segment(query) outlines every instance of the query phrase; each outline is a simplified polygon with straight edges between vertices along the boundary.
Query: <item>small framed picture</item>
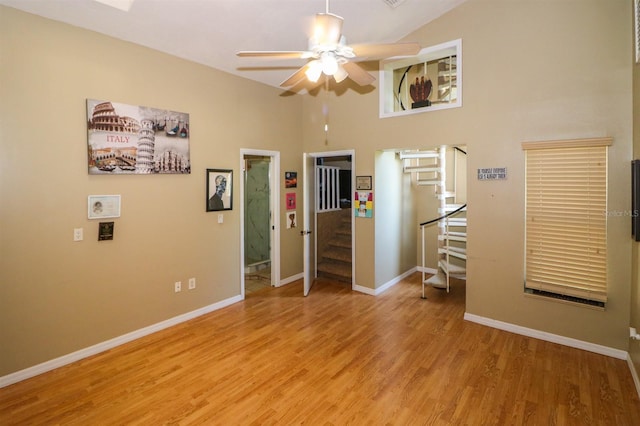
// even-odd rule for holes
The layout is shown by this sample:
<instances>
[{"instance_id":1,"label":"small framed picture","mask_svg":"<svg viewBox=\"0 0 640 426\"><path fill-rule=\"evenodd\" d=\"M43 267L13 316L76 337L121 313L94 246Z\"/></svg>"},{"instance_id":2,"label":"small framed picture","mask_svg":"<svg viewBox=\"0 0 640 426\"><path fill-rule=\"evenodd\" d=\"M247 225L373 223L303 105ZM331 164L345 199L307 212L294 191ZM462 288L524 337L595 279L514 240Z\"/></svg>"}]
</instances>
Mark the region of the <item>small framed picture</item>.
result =
<instances>
[{"instance_id":1,"label":"small framed picture","mask_svg":"<svg viewBox=\"0 0 640 426\"><path fill-rule=\"evenodd\" d=\"M99 228L98 241L102 241L113 240L114 230L114 222L100 222L99 224Z\"/></svg>"},{"instance_id":2,"label":"small framed picture","mask_svg":"<svg viewBox=\"0 0 640 426\"><path fill-rule=\"evenodd\" d=\"M285 188L296 188L297 186L297 172L289 171L290 172L285 172Z\"/></svg>"},{"instance_id":3,"label":"small framed picture","mask_svg":"<svg viewBox=\"0 0 640 426\"><path fill-rule=\"evenodd\" d=\"M295 211L289 211L286 213L287 219L286 224L286 228L289 229L296 228L297 226L297 215Z\"/></svg>"},{"instance_id":4,"label":"small framed picture","mask_svg":"<svg viewBox=\"0 0 640 426\"><path fill-rule=\"evenodd\" d=\"M372 176L356 176L356 190L371 190L372 188Z\"/></svg>"},{"instance_id":5,"label":"small framed picture","mask_svg":"<svg viewBox=\"0 0 640 426\"><path fill-rule=\"evenodd\" d=\"M287 193L286 196L286 209L289 210L295 210L296 208L296 194L294 193Z\"/></svg>"},{"instance_id":6,"label":"small framed picture","mask_svg":"<svg viewBox=\"0 0 640 426\"><path fill-rule=\"evenodd\" d=\"M120 217L121 195L90 195L88 198L88 218L92 219L113 218Z\"/></svg>"},{"instance_id":7,"label":"small framed picture","mask_svg":"<svg viewBox=\"0 0 640 426\"><path fill-rule=\"evenodd\" d=\"M232 195L233 185L232 177L233 171L229 169L207 169L206 174L206 212L213 211L232 210Z\"/></svg>"}]
</instances>

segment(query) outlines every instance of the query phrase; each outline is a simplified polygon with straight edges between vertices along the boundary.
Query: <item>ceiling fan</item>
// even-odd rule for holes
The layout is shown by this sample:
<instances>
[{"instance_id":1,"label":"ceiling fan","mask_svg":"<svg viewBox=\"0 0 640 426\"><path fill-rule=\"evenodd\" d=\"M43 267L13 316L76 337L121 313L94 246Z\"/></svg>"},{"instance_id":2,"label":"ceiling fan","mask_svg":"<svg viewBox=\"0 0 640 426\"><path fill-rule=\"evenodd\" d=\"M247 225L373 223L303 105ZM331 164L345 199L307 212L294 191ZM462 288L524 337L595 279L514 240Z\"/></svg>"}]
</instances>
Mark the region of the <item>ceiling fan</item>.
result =
<instances>
[{"instance_id":1,"label":"ceiling fan","mask_svg":"<svg viewBox=\"0 0 640 426\"><path fill-rule=\"evenodd\" d=\"M346 39L342 32L343 18L329 12L329 0L326 0L326 8L325 13L316 13L313 35L309 40L309 48L305 51L241 51L236 54L240 57L258 57L278 59L289 59L293 58L308 59L308 62L279 85L283 87L291 87L296 85L306 78L311 82L317 84L321 75L331 76L339 83L348 77L361 86L370 85L376 79L355 62L357 61L381 59L394 56L414 55L419 52L420 46L416 43L362 44L350 46L346 44Z\"/></svg>"}]
</instances>

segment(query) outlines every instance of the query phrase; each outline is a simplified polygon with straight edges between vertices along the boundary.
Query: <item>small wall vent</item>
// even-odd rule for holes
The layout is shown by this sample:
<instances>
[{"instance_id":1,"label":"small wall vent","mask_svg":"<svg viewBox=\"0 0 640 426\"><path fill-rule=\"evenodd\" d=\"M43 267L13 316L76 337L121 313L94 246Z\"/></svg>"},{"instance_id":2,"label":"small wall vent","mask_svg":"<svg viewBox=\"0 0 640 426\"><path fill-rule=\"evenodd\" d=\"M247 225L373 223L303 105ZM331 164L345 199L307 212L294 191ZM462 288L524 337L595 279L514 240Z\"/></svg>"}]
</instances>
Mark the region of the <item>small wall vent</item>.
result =
<instances>
[{"instance_id":1,"label":"small wall vent","mask_svg":"<svg viewBox=\"0 0 640 426\"><path fill-rule=\"evenodd\" d=\"M406 0L382 0L383 2L392 8L396 8Z\"/></svg>"}]
</instances>

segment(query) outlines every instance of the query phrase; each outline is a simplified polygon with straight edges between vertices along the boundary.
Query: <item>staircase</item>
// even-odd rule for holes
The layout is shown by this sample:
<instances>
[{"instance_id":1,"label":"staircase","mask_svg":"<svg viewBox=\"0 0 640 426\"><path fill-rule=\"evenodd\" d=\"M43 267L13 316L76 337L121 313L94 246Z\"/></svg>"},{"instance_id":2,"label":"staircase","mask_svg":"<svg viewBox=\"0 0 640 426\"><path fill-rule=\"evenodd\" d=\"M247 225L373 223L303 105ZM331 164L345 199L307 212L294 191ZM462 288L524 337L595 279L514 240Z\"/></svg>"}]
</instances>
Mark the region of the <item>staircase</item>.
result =
<instances>
[{"instance_id":1,"label":"staircase","mask_svg":"<svg viewBox=\"0 0 640 426\"><path fill-rule=\"evenodd\" d=\"M412 178L416 185L425 186L433 186L435 197L439 199L438 218L421 224L422 248L422 297L425 298L424 285L450 290L450 278L466 279L466 250L467 232L466 205L457 203L456 194L456 172L458 155L466 154L460 149L443 145L436 149L427 151L419 150L401 152L400 157L404 163L404 173L412 173ZM436 275L426 278L425 251L426 245L425 228L437 222L438 229L437 244L438 262ZM447 177L447 157L453 159L453 176Z\"/></svg>"},{"instance_id":2,"label":"staircase","mask_svg":"<svg viewBox=\"0 0 640 426\"><path fill-rule=\"evenodd\" d=\"M318 236L318 256L317 273L318 277L331 279L351 284L352 280L352 254L351 209L342 209L337 211L320 214L318 216L318 221L326 221L327 223L321 223L317 228L320 232L327 231L326 234Z\"/></svg>"}]
</instances>

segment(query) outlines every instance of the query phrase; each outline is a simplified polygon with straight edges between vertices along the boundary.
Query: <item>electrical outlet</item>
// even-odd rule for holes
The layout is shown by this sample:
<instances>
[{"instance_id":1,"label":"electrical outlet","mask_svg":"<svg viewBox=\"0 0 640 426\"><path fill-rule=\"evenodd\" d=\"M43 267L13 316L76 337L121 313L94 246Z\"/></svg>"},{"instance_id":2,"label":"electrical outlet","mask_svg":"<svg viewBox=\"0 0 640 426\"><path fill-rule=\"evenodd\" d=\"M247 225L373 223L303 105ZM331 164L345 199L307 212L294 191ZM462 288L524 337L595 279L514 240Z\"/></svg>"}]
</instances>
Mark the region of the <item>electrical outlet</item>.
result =
<instances>
[{"instance_id":1,"label":"electrical outlet","mask_svg":"<svg viewBox=\"0 0 640 426\"><path fill-rule=\"evenodd\" d=\"M176 292L180 292L181 290L181 282L179 281L174 283L174 291Z\"/></svg>"},{"instance_id":2,"label":"electrical outlet","mask_svg":"<svg viewBox=\"0 0 640 426\"><path fill-rule=\"evenodd\" d=\"M196 288L196 279L194 278L190 278L188 282L188 289L191 290Z\"/></svg>"},{"instance_id":3,"label":"electrical outlet","mask_svg":"<svg viewBox=\"0 0 640 426\"><path fill-rule=\"evenodd\" d=\"M74 229L73 240L76 241L82 241L83 239L83 228L76 228Z\"/></svg>"}]
</instances>

